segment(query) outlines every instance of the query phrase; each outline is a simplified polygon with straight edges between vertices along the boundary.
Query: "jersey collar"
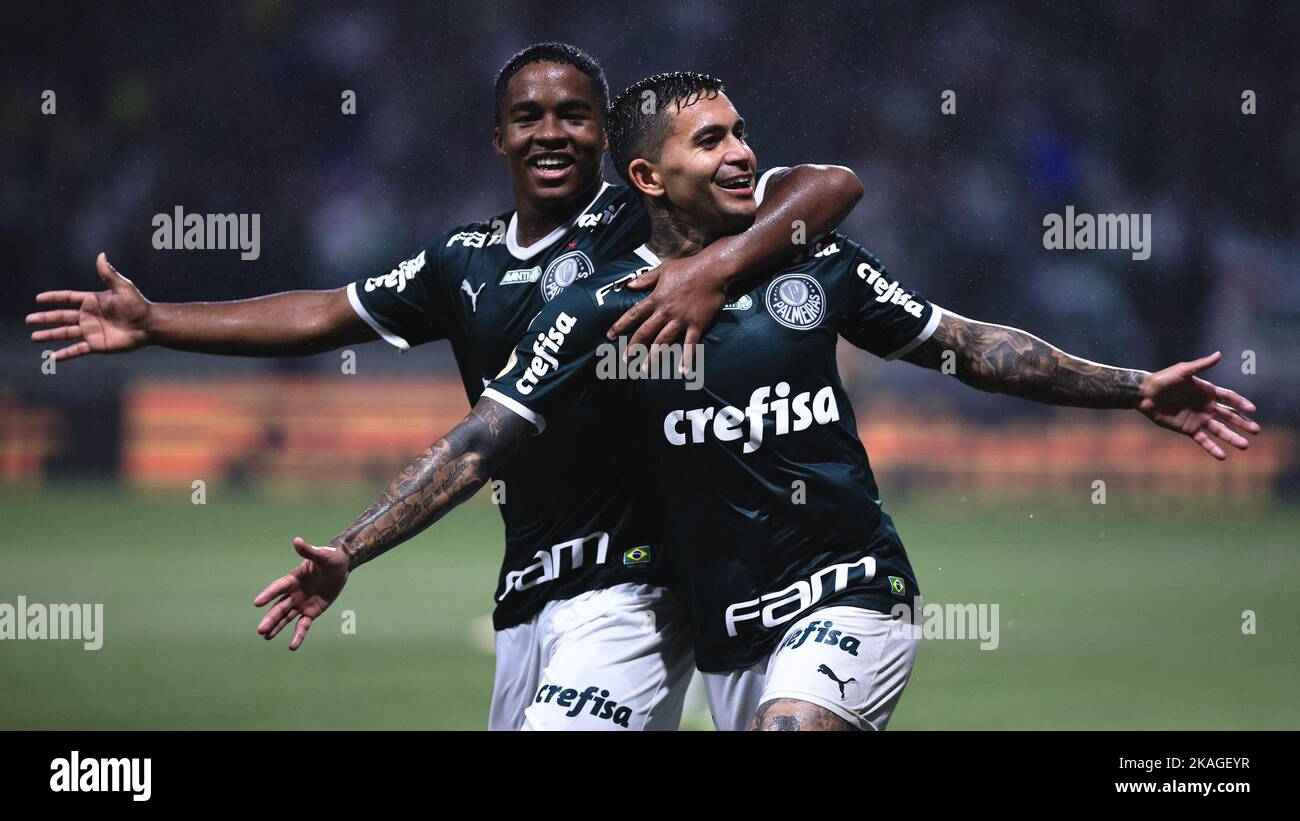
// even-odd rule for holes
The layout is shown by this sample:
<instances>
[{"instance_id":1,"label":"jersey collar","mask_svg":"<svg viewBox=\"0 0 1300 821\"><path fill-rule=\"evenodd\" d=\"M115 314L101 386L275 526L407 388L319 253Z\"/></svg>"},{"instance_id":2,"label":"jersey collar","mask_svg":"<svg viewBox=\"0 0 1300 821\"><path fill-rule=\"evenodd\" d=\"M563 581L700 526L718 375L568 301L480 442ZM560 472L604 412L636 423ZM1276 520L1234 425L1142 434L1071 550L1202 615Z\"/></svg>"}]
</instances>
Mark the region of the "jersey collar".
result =
<instances>
[{"instance_id":1,"label":"jersey collar","mask_svg":"<svg viewBox=\"0 0 1300 821\"><path fill-rule=\"evenodd\" d=\"M512 214L506 232L505 240L506 246L512 256L520 260L526 260L549 247L559 240L571 226L575 219L586 214L589 210L611 186L607 181L603 181L602 185L595 198L576 215L559 226L547 235L529 246L525 247L518 244L517 237L517 211Z\"/></svg>"}]
</instances>

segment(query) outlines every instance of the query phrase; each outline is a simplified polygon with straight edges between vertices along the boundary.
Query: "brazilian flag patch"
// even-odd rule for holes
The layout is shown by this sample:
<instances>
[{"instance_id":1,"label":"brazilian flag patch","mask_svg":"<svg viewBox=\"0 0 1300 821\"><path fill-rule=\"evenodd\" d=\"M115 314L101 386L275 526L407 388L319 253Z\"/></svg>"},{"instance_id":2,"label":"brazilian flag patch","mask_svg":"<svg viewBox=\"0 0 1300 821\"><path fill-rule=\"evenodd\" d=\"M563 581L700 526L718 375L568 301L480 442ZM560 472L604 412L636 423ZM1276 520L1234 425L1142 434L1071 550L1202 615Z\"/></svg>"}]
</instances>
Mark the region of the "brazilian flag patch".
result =
<instances>
[{"instance_id":1,"label":"brazilian flag patch","mask_svg":"<svg viewBox=\"0 0 1300 821\"><path fill-rule=\"evenodd\" d=\"M626 550L623 555L623 562L625 566L647 564L651 561L651 554L648 546L640 546Z\"/></svg>"},{"instance_id":2,"label":"brazilian flag patch","mask_svg":"<svg viewBox=\"0 0 1300 821\"><path fill-rule=\"evenodd\" d=\"M888 577L890 588L893 593L899 596L904 596L906 591L905 587L905 583L902 578L895 576L890 576Z\"/></svg>"}]
</instances>

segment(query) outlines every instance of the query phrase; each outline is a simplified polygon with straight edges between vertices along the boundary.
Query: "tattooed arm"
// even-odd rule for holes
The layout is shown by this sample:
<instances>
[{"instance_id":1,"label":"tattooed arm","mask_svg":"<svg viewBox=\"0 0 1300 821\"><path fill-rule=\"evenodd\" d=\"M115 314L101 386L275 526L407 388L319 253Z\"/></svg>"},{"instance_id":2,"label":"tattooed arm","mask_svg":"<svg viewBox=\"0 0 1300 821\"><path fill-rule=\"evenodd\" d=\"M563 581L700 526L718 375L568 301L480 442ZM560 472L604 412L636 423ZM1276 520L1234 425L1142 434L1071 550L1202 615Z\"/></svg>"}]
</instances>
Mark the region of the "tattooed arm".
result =
<instances>
[{"instance_id":1,"label":"tattooed arm","mask_svg":"<svg viewBox=\"0 0 1300 821\"><path fill-rule=\"evenodd\" d=\"M1216 459L1227 458L1219 440L1244 451L1249 444L1231 425L1256 435L1261 427L1244 414L1255 412L1253 403L1232 391L1218 387L1196 375L1220 361L1220 353L1153 372L1102 365L1067 354L1035 336L1014 328L975 321L945 310L932 336L903 357L908 362L955 375L963 382L981 390L1007 394L1049 404L1094 408L1136 409L1161 426L1189 436Z\"/></svg>"},{"instance_id":2,"label":"tattooed arm","mask_svg":"<svg viewBox=\"0 0 1300 821\"><path fill-rule=\"evenodd\" d=\"M1008 394L1044 403L1095 408L1136 408L1139 400L1139 389L1148 372L1106 366L1071 356L1027 332L1004 326L974 321L945 310L933 335L902 358L908 362L955 375L964 383L984 391Z\"/></svg>"},{"instance_id":3,"label":"tattooed arm","mask_svg":"<svg viewBox=\"0 0 1300 821\"><path fill-rule=\"evenodd\" d=\"M530 422L485 396L457 426L411 462L364 513L326 546L313 546L298 536L292 543L303 560L294 570L269 585L253 601L259 607L276 600L256 629L269 641L291 622L298 621L288 649L297 650L313 620L319 617L340 595L351 570L418 534L472 495L535 430Z\"/></svg>"},{"instance_id":4,"label":"tattooed arm","mask_svg":"<svg viewBox=\"0 0 1300 821\"><path fill-rule=\"evenodd\" d=\"M418 534L475 493L501 465L535 430L525 419L489 398L482 398L458 425L409 463L370 507L347 528L330 542L330 546L341 549L348 557L351 570Z\"/></svg>"}]
</instances>

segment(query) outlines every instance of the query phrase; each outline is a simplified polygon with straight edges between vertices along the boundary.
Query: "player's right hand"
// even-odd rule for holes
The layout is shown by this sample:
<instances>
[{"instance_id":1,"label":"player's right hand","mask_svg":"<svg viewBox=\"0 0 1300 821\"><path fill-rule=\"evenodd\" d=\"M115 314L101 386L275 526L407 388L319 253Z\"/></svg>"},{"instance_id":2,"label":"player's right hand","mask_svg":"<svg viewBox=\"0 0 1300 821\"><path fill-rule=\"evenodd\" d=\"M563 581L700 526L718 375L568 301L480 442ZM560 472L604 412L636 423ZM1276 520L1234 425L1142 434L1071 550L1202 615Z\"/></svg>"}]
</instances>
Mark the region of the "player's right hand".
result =
<instances>
[{"instance_id":1,"label":"player's right hand","mask_svg":"<svg viewBox=\"0 0 1300 821\"><path fill-rule=\"evenodd\" d=\"M312 546L300 537L294 537L293 547L305 559L299 566L264 589L254 600L254 605L260 607L279 597L275 604L257 626L257 632L270 641L287 625L297 618L297 625L289 645L290 650L296 650L303 642L310 626L340 595L348 577L349 558L343 551L330 547Z\"/></svg>"},{"instance_id":2,"label":"player's right hand","mask_svg":"<svg viewBox=\"0 0 1300 821\"><path fill-rule=\"evenodd\" d=\"M80 340L55 351L54 361L61 361L93 353L117 353L135 350L148 344L147 328L151 303L145 298L131 281L120 274L110 264L102 251L96 259L97 273L108 288L104 291L93 292L63 290L42 292L36 296L36 302L45 306L58 306L54 309L27 314L26 323L31 326L48 326L31 334L31 339L36 342Z\"/></svg>"}]
</instances>

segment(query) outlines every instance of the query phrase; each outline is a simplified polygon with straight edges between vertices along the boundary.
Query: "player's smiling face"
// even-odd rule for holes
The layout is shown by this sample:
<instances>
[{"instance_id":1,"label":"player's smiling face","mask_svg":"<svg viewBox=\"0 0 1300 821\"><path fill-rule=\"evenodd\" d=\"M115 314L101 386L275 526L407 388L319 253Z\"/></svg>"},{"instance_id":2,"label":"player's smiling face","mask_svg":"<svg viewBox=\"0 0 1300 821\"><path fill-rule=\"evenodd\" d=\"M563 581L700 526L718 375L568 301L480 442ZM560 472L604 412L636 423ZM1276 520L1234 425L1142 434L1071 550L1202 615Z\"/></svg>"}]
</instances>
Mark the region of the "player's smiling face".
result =
<instances>
[{"instance_id":1,"label":"player's smiling face","mask_svg":"<svg viewBox=\"0 0 1300 821\"><path fill-rule=\"evenodd\" d=\"M672 128L662 144L659 161L653 164L664 195L673 206L684 214L703 232L713 237L729 235L744 230L752 223L758 205L754 196L757 183L755 154L745 141L745 123L724 93L710 99L702 98L674 115Z\"/></svg>"},{"instance_id":2,"label":"player's smiling face","mask_svg":"<svg viewBox=\"0 0 1300 821\"><path fill-rule=\"evenodd\" d=\"M506 157L517 198L527 198L541 208L586 204L571 201L588 195L600 176L603 154L606 147L604 115L589 77L574 66L547 62L526 65L510 79L502 106L501 123L494 131L494 143L497 153Z\"/></svg>"}]
</instances>

